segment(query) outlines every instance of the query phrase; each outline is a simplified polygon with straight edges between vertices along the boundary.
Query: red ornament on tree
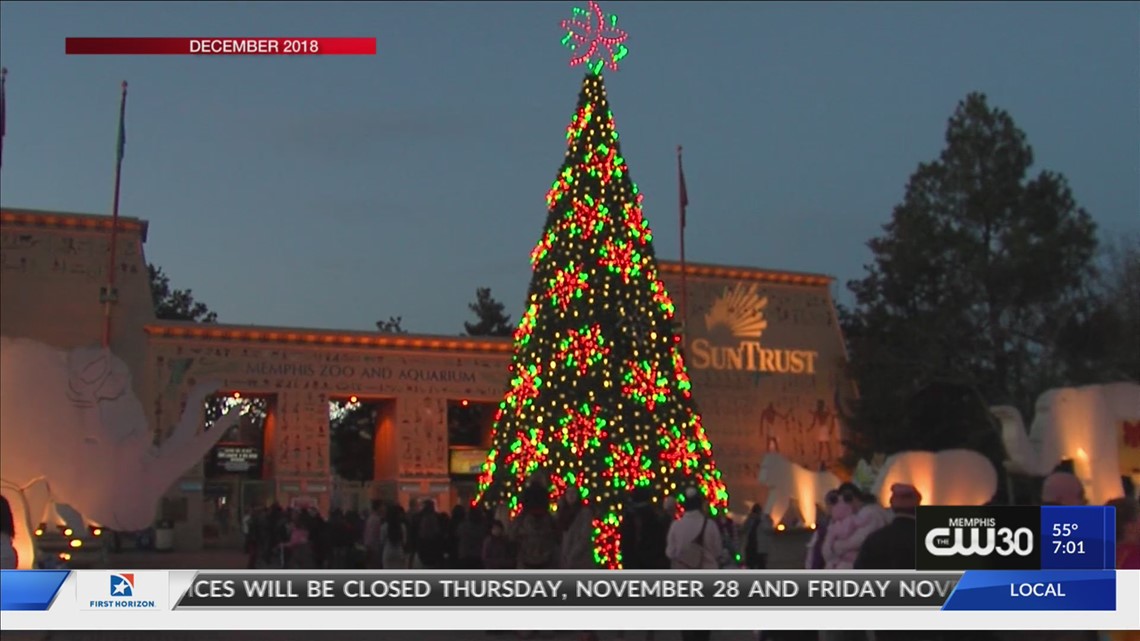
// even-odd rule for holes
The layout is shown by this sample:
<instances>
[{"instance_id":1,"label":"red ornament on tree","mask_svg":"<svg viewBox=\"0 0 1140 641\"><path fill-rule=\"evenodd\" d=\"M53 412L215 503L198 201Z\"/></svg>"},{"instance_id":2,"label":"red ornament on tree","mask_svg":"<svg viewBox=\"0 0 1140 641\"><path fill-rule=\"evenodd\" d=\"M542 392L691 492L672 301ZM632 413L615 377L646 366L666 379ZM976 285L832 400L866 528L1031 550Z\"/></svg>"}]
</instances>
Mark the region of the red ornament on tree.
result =
<instances>
[{"instance_id":1,"label":"red ornament on tree","mask_svg":"<svg viewBox=\"0 0 1140 641\"><path fill-rule=\"evenodd\" d=\"M584 240L588 239L595 233L599 231L608 215L608 210L603 206L589 202L573 201L573 209L568 218L571 234L579 236Z\"/></svg>"},{"instance_id":2,"label":"red ornament on tree","mask_svg":"<svg viewBox=\"0 0 1140 641\"><path fill-rule=\"evenodd\" d=\"M587 277L575 264L571 263L566 269L559 269L549 282L547 296L552 300L565 312L575 298L588 288Z\"/></svg>"},{"instance_id":3,"label":"red ornament on tree","mask_svg":"<svg viewBox=\"0 0 1140 641\"><path fill-rule=\"evenodd\" d=\"M567 338L561 341L557 356L567 364L576 367L579 375L585 375L590 366L601 360L610 352L610 348L604 345L604 339L601 333L601 327L596 324L579 330L570 330Z\"/></svg>"},{"instance_id":4,"label":"red ornament on tree","mask_svg":"<svg viewBox=\"0 0 1140 641\"><path fill-rule=\"evenodd\" d=\"M509 453L504 459L504 463L515 477L522 482L528 479L540 466L544 461L549 451L545 441L545 433L542 429L533 428L528 430L520 430L516 435L516 439Z\"/></svg>"},{"instance_id":5,"label":"red ornament on tree","mask_svg":"<svg viewBox=\"0 0 1140 641\"><path fill-rule=\"evenodd\" d=\"M566 139L569 141L580 136L585 129L593 115L594 106L591 103L578 110L567 129L567 134Z\"/></svg>"},{"instance_id":6,"label":"red ornament on tree","mask_svg":"<svg viewBox=\"0 0 1140 641\"><path fill-rule=\"evenodd\" d=\"M642 245L646 244L652 240L652 236L647 223L643 217L641 204L643 197L639 194L634 202L626 204L623 209L625 216L627 226L631 236L635 241Z\"/></svg>"},{"instance_id":7,"label":"red ornament on tree","mask_svg":"<svg viewBox=\"0 0 1140 641\"><path fill-rule=\"evenodd\" d=\"M627 368L622 393L644 404L647 410L652 411L657 404L666 400L670 389L669 381L660 376L656 367L649 363L629 361L626 364Z\"/></svg>"},{"instance_id":8,"label":"red ornament on tree","mask_svg":"<svg viewBox=\"0 0 1140 641\"><path fill-rule=\"evenodd\" d=\"M569 409L564 417L560 420L562 441L571 452L583 454L596 445L603 438L607 436L602 427L604 420L599 417L597 408L586 405L579 410Z\"/></svg>"},{"instance_id":9,"label":"red ornament on tree","mask_svg":"<svg viewBox=\"0 0 1140 641\"><path fill-rule=\"evenodd\" d=\"M624 284L630 284L630 279L640 275L641 256L635 251L631 242L627 240L620 240L616 241L611 239L606 241L600 253L599 264L620 277Z\"/></svg>"},{"instance_id":10,"label":"red ornament on tree","mask_svg":"<svg viewBox=\"0 0 1140 641\"><path fill-rule=\"evenodd\" d=\"M603 144L600 149L600 153L589 154L581 167L593 177L598 178L603 185L609 183L615 174L621 175L620 165L624 162L617 154L616 149Z\"/></svg>"},{"instance_id":11,"label":"red ornament on tree","mask_svg":"<svg viewBox=\"0 0 1140 641\"><path fill-rule=\"evenodd\" d=\"M556 179L547 194L546 198L547 206L551 207L560 201L564 195L570 191L571 186L570 182L573 178L572 172L568 167Z\"/></svg>"},{"instance_id":12,"label":"red ornament on tree","mask_svg":"<svg viewBox=\"0 0 1140 641\"><path fill-rule=\"evenodd\" d=\"M611 480L615 486L629 491L640 485L647 485L655 476L650 459L644 455L641 447L635 447L627 443L621 444L610 444L610 455L606 460L610 467L603 472L603 477Z\"/></svg>"}]
</instances>

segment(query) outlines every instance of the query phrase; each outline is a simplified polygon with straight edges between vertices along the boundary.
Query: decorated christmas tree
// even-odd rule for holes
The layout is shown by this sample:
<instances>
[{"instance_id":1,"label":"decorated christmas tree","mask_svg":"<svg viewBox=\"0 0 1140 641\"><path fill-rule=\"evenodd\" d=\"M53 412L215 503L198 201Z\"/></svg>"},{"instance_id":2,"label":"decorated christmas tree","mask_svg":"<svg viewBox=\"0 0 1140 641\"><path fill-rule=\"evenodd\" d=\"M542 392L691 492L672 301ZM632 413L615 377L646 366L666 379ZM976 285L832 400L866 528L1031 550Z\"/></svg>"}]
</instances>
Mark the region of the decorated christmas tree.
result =
<instances>
[{"instance_id":1,"label":"decorated christmas tree","mask_svg":"<svg viewBox=\"0 0 1140 641\"><path fill-rule=\"evenodd\" d=\"M716 512L727 505L727 494L695 404L674 325L675 306L659 275L649 226L642 213L642 196L631 179L605 92L602 70L614 70L627 51L615 20L591 2L588 9L576 9L573 19L563 22L567 34L563 41L575 54L570 64L586 66L577 108L566 131L567 149L564 162L546 198L549 210L543 235L531 255L533 271L527 308L514 335L515 351L510 369L512 379L495 418L493 446L480 477L478 502L507 505L515 516L525 486L535 477L548 484L548 499L553 510L569 487L594 508L595 561L602 567L621 568L619 529L623 507L636 487L648 488L656 501L697 486Z\"/></svg>"}]
</instances>

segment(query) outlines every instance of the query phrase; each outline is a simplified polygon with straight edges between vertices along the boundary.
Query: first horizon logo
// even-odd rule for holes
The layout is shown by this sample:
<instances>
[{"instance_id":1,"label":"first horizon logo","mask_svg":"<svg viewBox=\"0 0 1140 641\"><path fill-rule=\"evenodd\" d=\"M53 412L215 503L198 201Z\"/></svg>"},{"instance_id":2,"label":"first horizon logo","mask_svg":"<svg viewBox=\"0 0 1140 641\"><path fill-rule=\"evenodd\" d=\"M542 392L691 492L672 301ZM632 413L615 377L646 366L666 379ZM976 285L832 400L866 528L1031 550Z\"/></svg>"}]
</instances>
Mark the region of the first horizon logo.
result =
<instances>
[{"instance_id":1,"label":"first horizon logo","mask_svg":"<svg viewBox=\"0 0 1140 641\"><path fill-rule=\"evenodd\" d=\"M110 575L110 595L113 597L134 597L134 588L135 582L133 573L120 573Z\"/></svg>"},{"instance_id":2,"label":"first horizon logo","mask_svg":"<svg viewBox=\"0 0 1140 641\"><path fill-rule=\"evenodd\" d=\"M159 586L152 580L139 583L139 574L132 572L112 572L106 575L106 588L98 589L95 580L102 578L100 573L92 573L89 579L87 574L79 574L78 587L80 597L81 609L95 610L110 609L122 610L127 609L143 609L148 610L159 609L158 599L150 598Z\"/></svg>"}]
</instances>

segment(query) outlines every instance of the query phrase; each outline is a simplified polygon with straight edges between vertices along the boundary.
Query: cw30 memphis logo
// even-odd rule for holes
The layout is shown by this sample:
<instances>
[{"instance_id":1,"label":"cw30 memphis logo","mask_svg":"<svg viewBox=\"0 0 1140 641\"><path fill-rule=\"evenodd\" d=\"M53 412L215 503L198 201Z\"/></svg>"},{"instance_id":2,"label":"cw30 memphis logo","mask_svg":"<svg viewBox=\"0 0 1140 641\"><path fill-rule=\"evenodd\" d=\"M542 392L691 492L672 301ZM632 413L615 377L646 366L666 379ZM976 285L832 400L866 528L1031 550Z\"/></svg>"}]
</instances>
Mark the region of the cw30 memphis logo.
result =
<instances>
[{"instance_id":1,"label":"cw30 memphis logo","mask_svg":"<svg viewBox=\"0 0 1140 641\"><path fill-rule=\"evenodd\" d=\"M759 284L738 283L725 289L721 296L716 299L704 316L706 336L692 340L689 346L693 368L703 369L806 375L816 374L817 351L767 348L761 346L761 337L769 325L765 313L769 299L759 294Z\"/></svg>"},{"instance_id":2,"label":"cw30 memphis logo","mask_svg":"<svg viewBox=\"0 0 1140 641\"><path fill-rule=\"evenodd\" d=\"M1040 552L1037 544L1040 513L1038 507L1026 506L950 507L945 506L918 507L916 527L917 543L916 567L920 570L961 570L980 569L1003 570L1037 570L1040 564Z\"/></svg>"}]
</instances>

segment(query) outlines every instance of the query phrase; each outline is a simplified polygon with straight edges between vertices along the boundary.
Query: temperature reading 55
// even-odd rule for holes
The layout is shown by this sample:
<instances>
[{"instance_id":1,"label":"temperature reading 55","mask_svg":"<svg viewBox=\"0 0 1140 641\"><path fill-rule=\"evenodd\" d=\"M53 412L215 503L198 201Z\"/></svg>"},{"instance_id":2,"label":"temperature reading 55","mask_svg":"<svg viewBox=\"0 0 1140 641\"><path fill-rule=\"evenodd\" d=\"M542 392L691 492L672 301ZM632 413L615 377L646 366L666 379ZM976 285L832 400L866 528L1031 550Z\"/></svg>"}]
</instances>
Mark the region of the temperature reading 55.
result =
<instances>
[{"instance_id":1,"label":"temperature reading 55","mask_svg":"<svg viewBox=\"0 0 1140 641\"><path fill-rule=\"evenodd\" d=\"M1081 555L1085 554L1085 547L1083 541L1065 540L1067 541L1054 541L1054 554L1069 555Z\"/></svg>"},{"instance_id":2,"label":"temperature reading 55","mask_svg":"<svg viewBox=\"0 0 1140 641\"><path fill-rule=\"evenodd\" d=\"M1054 538L1066 538L1076 533L1079 528L1078 523L1053 523L1052 534Z\"/></svg>"}]
</instances>

